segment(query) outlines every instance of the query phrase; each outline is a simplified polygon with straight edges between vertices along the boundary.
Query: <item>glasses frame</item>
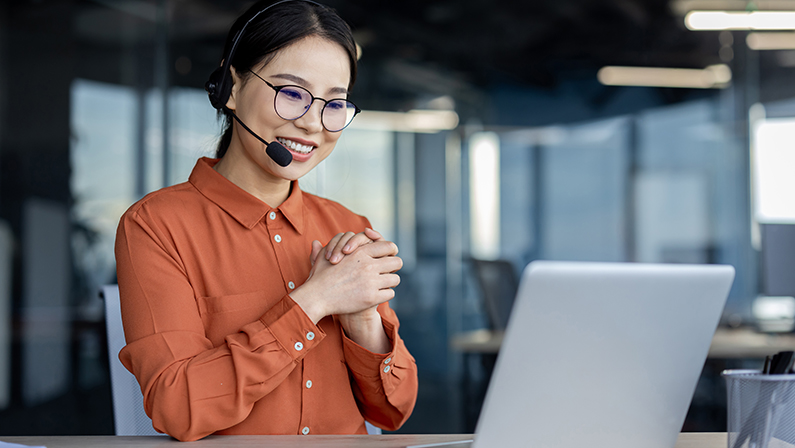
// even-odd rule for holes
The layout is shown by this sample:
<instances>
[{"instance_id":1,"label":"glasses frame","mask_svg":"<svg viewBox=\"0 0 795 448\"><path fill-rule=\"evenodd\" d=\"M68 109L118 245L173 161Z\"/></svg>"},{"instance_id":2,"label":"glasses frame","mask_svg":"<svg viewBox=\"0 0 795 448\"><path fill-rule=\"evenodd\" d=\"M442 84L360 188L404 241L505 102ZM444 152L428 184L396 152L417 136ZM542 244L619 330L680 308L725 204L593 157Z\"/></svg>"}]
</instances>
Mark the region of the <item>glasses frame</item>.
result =
<instances>
[{"instance_id":1,"label":"glasses frame","mask_svg":"<svg viewBox=\"0 0 795 448\"><path fill-rule=\"evenodd\" d=\"M290 121L298 120L305 115L309 111L316 100L321 100L324 104L320 114L321 122L322 125L325 130L333 133L340 132L349 126L353 120L362 110L353 102L346 98L335 98L328 100L321 97L315 97L309 90L304 87L292 84L288 85L282 85L276 86L269 82L253 71L249 71L254 75L274 90L276 94L273 103L274 110L280 118ZM279 92L283 89L289 87L298 88L307 92L311 96L311 101L309 105L303 113L297 117L293 118L287 118L282 116L277 109L276 104ZM336 130L329 129L326 125L323 117L326 106L332 101L344 101L354 106L355 110L353 115L350 120L343 128Z\"/></svg>"}]
</instances>

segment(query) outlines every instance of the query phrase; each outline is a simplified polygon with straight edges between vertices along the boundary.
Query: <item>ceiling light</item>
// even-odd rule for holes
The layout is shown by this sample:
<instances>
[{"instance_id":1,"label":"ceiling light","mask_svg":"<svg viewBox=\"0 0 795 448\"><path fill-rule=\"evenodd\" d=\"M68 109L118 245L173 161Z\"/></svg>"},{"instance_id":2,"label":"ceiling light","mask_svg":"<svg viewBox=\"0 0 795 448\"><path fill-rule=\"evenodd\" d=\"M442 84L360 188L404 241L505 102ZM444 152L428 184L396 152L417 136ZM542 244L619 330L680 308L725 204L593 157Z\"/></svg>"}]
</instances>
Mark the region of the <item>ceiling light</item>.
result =
<instances>
[{"instance_id":1,"label":"ceiling light","mask_svg":"<svg viewBox=\"0 0 795 448\"><path fill-rule=\"evenodd\" d=\"M746 38L746 42L749 48L755 50L782 50L795 49L795 32L777 32L765 33L755 32L753 33L749 33Z\"/></svg>"},{"instance_id":2,"label":"ceiling light","mask_svg":"<svg viewBox=\"0 0 795 448\"><path fill-rule=\"evenodd\" d=\"M691 30L795 30L795 11L754 11L750 12L740 11L691 11L685 17L685 26Z\"/></svg>"},{"instance_id":3,"label":"ceiling light","mask_svg":"<svg viewBox=\"0 0 795 448\"><path fill-rule=\"evenodd\" d=\"M678 15L683 16L691 11L749 11L749 5L753 10L764 11L784 11L795 10L795 2L792 0L757 0L750 4L748 0L671 0L670 7L673 12Z\"/></svg>"},{"instance_id":4,"label":"ceiling light","mask_svg":"<svg viewBox=\"0 0 795 448\"><path fill-rule=\"evenodd\" d=\"M603 85L624 86L666 87L679 88L696 88L700 89L715 88L726 88L732 79L732 73L728 66L721 64L707 67L702 69L663 68L607 66L600 69L596 76Z\"/></svg>"},{"instance_id":5,"label":"ceiling light","mask_svg":"<svg viewBox=\"0 0 795 448\"><path fill-rule=\"evenodd\" d=\"M361 45L358 43L355 44L356 50L356 58L358 62L361 59L363 51Z\"/></svg>"},{"instance_id":6,"label":"ceiling light","mask_svg":"<svg viewBox=\"0 0 795 448\"><path fill-rule=\"evenodd\" d=\"M360 129L381 130L400 132L433 133L445 130L451 130L457 127L459 118L456 112L447 110L413 110L406 112L364 111L358 115L355 120L351 123L350 128Z\"/></svg>"}]
</instances>

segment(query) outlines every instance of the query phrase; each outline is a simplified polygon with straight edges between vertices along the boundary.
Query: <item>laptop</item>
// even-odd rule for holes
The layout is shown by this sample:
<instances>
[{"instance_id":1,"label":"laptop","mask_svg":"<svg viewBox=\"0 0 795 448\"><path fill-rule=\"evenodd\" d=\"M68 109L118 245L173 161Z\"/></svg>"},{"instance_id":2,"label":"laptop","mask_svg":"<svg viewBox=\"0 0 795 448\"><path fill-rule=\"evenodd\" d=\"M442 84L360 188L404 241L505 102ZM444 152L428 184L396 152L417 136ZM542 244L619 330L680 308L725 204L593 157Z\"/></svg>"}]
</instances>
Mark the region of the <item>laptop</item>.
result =
<instances>
[{"instance_id":1,"label":"laptop","mask_svg":"<svg viewBox=\"0 0 795 448\"><path fill-rule=\"evenodd\" d=\"M672 448L676 443L734 277L732 266L536 261L527 266L523 273L506 333L477 425L474 441L418 446L526 448Z\"/></svg>"}]
</instances>

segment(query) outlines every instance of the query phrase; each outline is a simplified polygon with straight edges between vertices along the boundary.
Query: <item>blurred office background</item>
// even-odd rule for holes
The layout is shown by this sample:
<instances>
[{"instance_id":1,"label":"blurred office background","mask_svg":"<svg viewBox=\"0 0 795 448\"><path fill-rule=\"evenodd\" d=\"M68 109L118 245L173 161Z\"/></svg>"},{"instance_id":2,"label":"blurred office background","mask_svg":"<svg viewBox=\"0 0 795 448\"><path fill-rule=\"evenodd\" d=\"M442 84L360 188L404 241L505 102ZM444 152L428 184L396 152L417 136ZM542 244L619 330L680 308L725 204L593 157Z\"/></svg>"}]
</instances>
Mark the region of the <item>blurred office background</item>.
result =
<instances>
[{"instance_id":1,"label":"blurred office background","mask_svg":"<svg viewBox=\"0 0 795 448\"><path fill-rule=\"evenodd\" d=\"M477 330L499 330L505 305L495 304L484 287L492 274L504 300L524 265L535 259L732 264L738 272L721 324L732 331L757 331L760 315L752 307L759 296L785 297L795 295L795 76L795 33L787 11L795 11L795 2L780 0L603 0L510 1L460 0L377 2L362 0L328 0L352 26L361 49L360 77L351 97L364 111L344 133L334 154L301 182L305 189L335 199L370 218L375 227L400 246L405 265L394 306L402 322L402 336L419 363L421 387L417 408L402 432L470 432L494 356L450 345L454 337ZM126 208L150 191L186 180L197 158L212 154L220 126L202 88L209 73L218 65L226 30L250 2L221 0L5 0L0 5L0 434L111 434L113 428L101 285L115 282L113 243L118 219ZM759 360L730 352L708 362L686 424L687 430L725 430L719 371L725 366L754 365ZM707 31L689 11L740 11L731 30L707 17ZM756 11L778 11L778 30L751 30L739 20L760 18ZM788 299L774 299L767 315L784 323L774 329L790 331ZM625 72L625 67L690 69L672 72Z\"/></svg>"}]
</instances>

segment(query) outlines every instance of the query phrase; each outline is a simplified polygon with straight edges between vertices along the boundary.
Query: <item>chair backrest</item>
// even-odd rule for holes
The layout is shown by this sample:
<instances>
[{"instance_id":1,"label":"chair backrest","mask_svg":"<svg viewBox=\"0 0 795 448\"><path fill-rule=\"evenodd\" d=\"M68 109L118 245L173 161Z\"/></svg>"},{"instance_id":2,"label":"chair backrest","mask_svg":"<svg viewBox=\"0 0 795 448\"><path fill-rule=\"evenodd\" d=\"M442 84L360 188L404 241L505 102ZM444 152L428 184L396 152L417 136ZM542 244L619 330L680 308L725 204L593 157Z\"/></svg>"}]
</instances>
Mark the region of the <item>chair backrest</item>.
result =
<instances>
[{"instance_id":1,"label":"chair backrest","mask_svg":"<svg viewBox=\"0 0 795 448\"><path fill-rule=\"evenodd\" d=\"M122 365L118 357L119 352L125 345L125 339L122 324L120 308L119 290L117 285L107 285L102 287L101 294L105 304L106 325L108 344L108 352L111 378L114 418L115 434L120 436L141 435L160 435L153 428L151 420L145 413L143 406L143 397L138 383L134 376Z\"/></svg>"},{"instance_id":2,"label":"chair backrest","mask_svg":"<svg viewBox=\"0 0 795 448\"><path fill-rule=\"evenodd\" d=\"M508 260L482 260L472 258L471 262L482 294L484 307L492 330L505 330L517 291L518 285L518 279L513 266Z\"/></svg>"},{"instance_id":3,"label":"chair backrest","mask_svg":"<svg viewBox=\"0 0 795 448\"><path fill-rule=\"evenodd\" d=\"M151 420L145 413L143 406L143 397L138 383L134 376L123 366L118 358L119 353L126 343L124 336L121 317L119 292L118 285L107 285L102 287L101 294L105 304L107 339L112 388L115 434L120 436L139 435L162 435L154 430ZM369 434L381 434L382 430L366 421L367 430Z\"/></svg>"}]
</instances>

